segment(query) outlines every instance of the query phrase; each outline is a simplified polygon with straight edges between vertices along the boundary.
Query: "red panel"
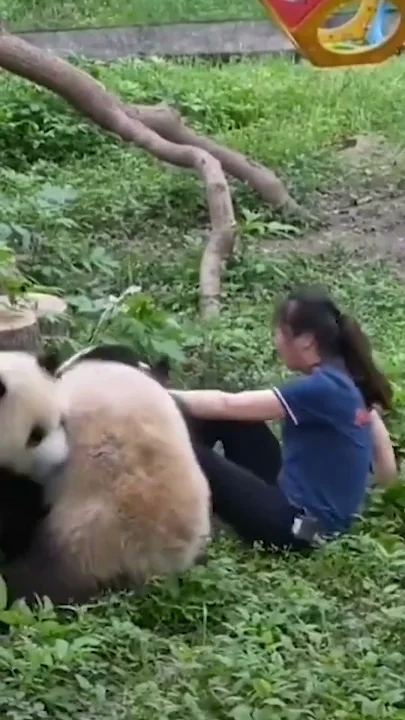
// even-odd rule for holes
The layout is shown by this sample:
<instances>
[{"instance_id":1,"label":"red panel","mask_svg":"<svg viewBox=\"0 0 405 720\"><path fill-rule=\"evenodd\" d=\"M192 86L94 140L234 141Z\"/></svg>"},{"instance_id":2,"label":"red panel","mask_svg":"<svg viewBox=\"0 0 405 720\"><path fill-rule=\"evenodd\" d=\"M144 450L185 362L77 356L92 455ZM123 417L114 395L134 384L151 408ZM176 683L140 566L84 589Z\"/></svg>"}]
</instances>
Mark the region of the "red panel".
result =
<instances>
[{"instance_id":1,"label":"red panel","mask_svg":"<svg viewBox=\"0 0 405 720\"><path fill-rule=\"evenodd\" d=\"M264 6L270 13L274 10L281 20L289 30L292 30L298 26L313 10L324 2L324 0L260 0Z\"/></svg>"}]
</instances>

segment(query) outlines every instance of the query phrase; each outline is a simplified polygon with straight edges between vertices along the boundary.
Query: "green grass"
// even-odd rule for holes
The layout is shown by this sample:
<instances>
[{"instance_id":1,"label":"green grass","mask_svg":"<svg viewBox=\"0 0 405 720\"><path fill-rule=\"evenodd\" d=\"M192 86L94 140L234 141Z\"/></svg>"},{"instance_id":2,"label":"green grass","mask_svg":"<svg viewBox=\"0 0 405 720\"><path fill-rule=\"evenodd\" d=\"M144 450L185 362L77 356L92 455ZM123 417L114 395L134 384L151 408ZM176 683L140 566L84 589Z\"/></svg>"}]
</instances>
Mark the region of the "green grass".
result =
<instances>
[{"instance_id":1,"label":"green grass","mask_svg":"<svg viewBox=\"0 0 405 720\"><path fill-rule=\"evenodd\" d=\"M164 4L156 0L137 0L131 3L124 0L111 1L83 0L50 3L46 0L15 0L11 5L4 0L0 0L0 15L16 28L24 29L45 28L66 28L92 26L140 25L197 21L212 21L252 19L262 19L266 17L265 11L258 0L233 0L229 3L217 2L213 0L165 0Z\"/></svg>"},{"instance_id":2,"label":"green grass","mask_svg":"<svg viewBox=\"0 0 405 720\"><path fill-rule=\"evenodd\" d=\"M5 0L0 0L0 18L6 21L11 28L18 30L51 29L66 29L86 27L108 27L132 25L144 25L189 22L198 22L236 20L262 20L269 17L259 0L232 0L228 3L211 0L165 0L164 4L156 0L136 0L130 4L127 0L104 0L100 3L96 0L82 0L50 3L46 0L14 0L11 5Z\"/></svg>"},{"instance_id":3,"label":"green grass","mask_svg":"<svg viewBox=\"0 0 405 720\"><path fill-rule=\"evenodd\" d=\"M156 584L145 597L113 596L88 609L55 616L49 607L33 616L17 615L7 619L14 627L11 640L0 642L0 717L5 720L90 720L148 720L152 717L201 720L349 720L405 718L404 658L405 626L405 513L399 490L387 496L372 493L365 518L352 535L309 559L281 558L247 551L230 540L214 545L208 566L194 570L180 582ZM295 281L324 281L364 325L395 385L400 406L390 421L393 435L405 449L404 385L405 381L405 288L387 264L352 257L338 247L318 257L288 252L289 240L284 241L284 252L271 254L272 242L280 241L274 215L243 186L232 184L241 232L241 248L224 277L221 319L210 326L199 328L197 284L202 232L208 219L202 186L192 175L163 167L138 151L130 152L68 113L64 105L44 93L3 75L0 87L0 234L18 254L20 266L38 282L59 287L75 308L70 343L84 342L102 312L104 299L140 283L147 299L131 306L134 323L117 318L101 333L142 345L178 349L179 341L192 362L179 369L179 379L191 385L212 384L230 388L266 386L281 374L271 343L270 317L275 295ZM325 74L279 61L232 64L218 69L154 62L92 68L103 82L129 100L150 103L165 100L175 103L194 126L272 166L287 181L293 194L314 211L330 192L330 210L376 192L401 193L403 171L403 63L396 62L379 69ZM383 134L398 163L380 168L375 158L364 158L365 169L351 168L338 157L336 143L359 134ZM151 302L179 323L176 331L159 316ZM143 331L145 319L150 325L148 339Z\"/></svg>"}]
</instances>

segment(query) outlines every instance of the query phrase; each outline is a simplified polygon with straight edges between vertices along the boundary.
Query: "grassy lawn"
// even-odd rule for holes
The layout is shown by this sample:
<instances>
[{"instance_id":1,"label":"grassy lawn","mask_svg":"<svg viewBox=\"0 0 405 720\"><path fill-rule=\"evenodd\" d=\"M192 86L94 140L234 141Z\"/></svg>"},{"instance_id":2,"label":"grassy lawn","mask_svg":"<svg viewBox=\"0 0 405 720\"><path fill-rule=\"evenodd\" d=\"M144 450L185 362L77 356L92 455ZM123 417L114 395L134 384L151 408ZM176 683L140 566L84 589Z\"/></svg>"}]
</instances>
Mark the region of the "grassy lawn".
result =
<instances>
[{"instance_id":1,"label":"grassy lawn","mask_svg":"<svg viewBox=\"0 0 405 720\"><path fill-rule=\"evenodd\" d=\"M105 26L162 23L171 23L191 21L242 19L259 19L267 17L259 0L233 0L229 3L202 0L198 3L193 0L165 0L164 4L156 0L136 0L132 3L122 0L104 0L100 3L96 0L82 0L50 3L46 0L15 0L11 5L4 0L0 0L0 15L16 28L62 28L92 26Z\"/></svg>"},{"instance_id":2,"label":"grassy lawn","mask_svg":"<svg viewBox=\"0 0 405 720\"><path fill-rule=\"evenodd\" d=\"M138 321L124 326L116 319L103 333L141 345L185 350L192 361L179 369L179 380L190 385L213 383L232 388L267 385L282 372L274 359L270 333L270 317L275 294L297 280L323 280L368 329L380 357L396 386L398 401L403 404L405 376L405 314L404 261L401 240L405 235L403 127L403 62L357 72L322 73L304 65L262 61L208 68L159 62L122 64L94 70L103 82L129 100L150 103L166 100L175 104L193 126L271 166L286 181L296 199L327 219L326 226L304 233L300 227L287 228L242 185L232 184L241 233L240 249L224 277L222 319L208 327L198 327L197 284L202 231L208 218L202 185L191 175L164 167L137 151L131 152L85 124L51 96L3 74L0 86L0 235L23 257L20 266L36 281L61 290L75 309L71 343L83 343L102 312L105 298L139 284L146 295L141 310L151 326L147 339ZM0 642L0 717L4 720L83 720L103 718L110 720L187 720L359 720L366 718L405 720L404 654L405 630L405 507L398 493L372 493L364 519L352 535L310 559L277 558L246 550L227 538L214 546L208 566L197 569L178 583L156 584L145 597L113 596L88 609L56 616L47 606L34 616L14 615L12 640ZM405 417L400 407L391 418L392 435L405 448ZM171 325L156 321L154 305L179 323L175 336ZM140 318L139 305L133 307L135 320Z\"/></svg>"}]
</instances>

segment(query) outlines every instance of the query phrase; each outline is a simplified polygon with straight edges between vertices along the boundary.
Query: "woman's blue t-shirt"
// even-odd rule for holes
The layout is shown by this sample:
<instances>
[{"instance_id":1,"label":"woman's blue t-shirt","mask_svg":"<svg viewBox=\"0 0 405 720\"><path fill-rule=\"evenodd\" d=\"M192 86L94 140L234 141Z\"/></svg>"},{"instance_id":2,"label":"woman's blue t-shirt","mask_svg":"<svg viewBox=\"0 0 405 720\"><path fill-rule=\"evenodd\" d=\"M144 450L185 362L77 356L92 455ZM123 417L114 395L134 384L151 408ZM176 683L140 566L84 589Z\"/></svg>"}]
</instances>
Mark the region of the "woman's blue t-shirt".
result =
<instances>
[{"instance_id":1,"label":"woman's blue t-shirt","mask_svg":"<svg viewBox=\"0 0 405 720\"><path fill-rule=\"evenodd\" d=\"M286 411L286 418L283 424L283 464L279 482L290 503L306 511L324 523L328 532L342 531L349 526L353 515L359 512L364 502L372 460L373 449L370 420L362 395L350 376L342 370L331 365L323 365L308 376L302 377L274 390Z\"/></svg>"}]
</instances>

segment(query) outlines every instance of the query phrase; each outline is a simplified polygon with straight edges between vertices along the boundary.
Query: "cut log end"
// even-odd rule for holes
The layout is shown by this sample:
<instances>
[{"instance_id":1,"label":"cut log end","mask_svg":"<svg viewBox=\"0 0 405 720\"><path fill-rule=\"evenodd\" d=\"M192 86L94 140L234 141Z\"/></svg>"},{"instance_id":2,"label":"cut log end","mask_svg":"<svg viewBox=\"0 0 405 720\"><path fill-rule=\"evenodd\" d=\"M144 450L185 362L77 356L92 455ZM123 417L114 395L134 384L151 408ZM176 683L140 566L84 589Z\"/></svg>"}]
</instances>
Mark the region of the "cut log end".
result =
<instances>
[{"instance_id":1,"label":"cut log end","mask_svg":"<svg viewBox=\"0 0 405 720\"><path fill-rule=\"evenodd\" d=\"M35 314L38 322L41 333L48 336L62 335L66 333L68 324L67 305L64 300L54 295L42 293L27 293L26 298L26 302Z\"/></svg>"},{"instance_id":2,"label":"cut log end","mask_svg":"<svg viewBox=\"0 0 405 720\"><path fill-rule=\"evenodd\" d=\"M17 351L40 352L42 348L42 335L53 335L61 330L67 320L67 305L63 300L55 296L41 293L27 293L22 300L13 305L7 296L0 296L0 350L12 350Z\"/></svg>"},{"instance_id":3,"label":"cut log end","mask_svg":"<svg viewBox=\"0 0 405 720\"><path fill-rule=\"evenodd\" d=\"M28 308L14 308L11 306L6 306L0 303L0 351L16 351L39 352L41 348L41 341L39 325L34 312Z\"/></svg>"}]
</instances>

